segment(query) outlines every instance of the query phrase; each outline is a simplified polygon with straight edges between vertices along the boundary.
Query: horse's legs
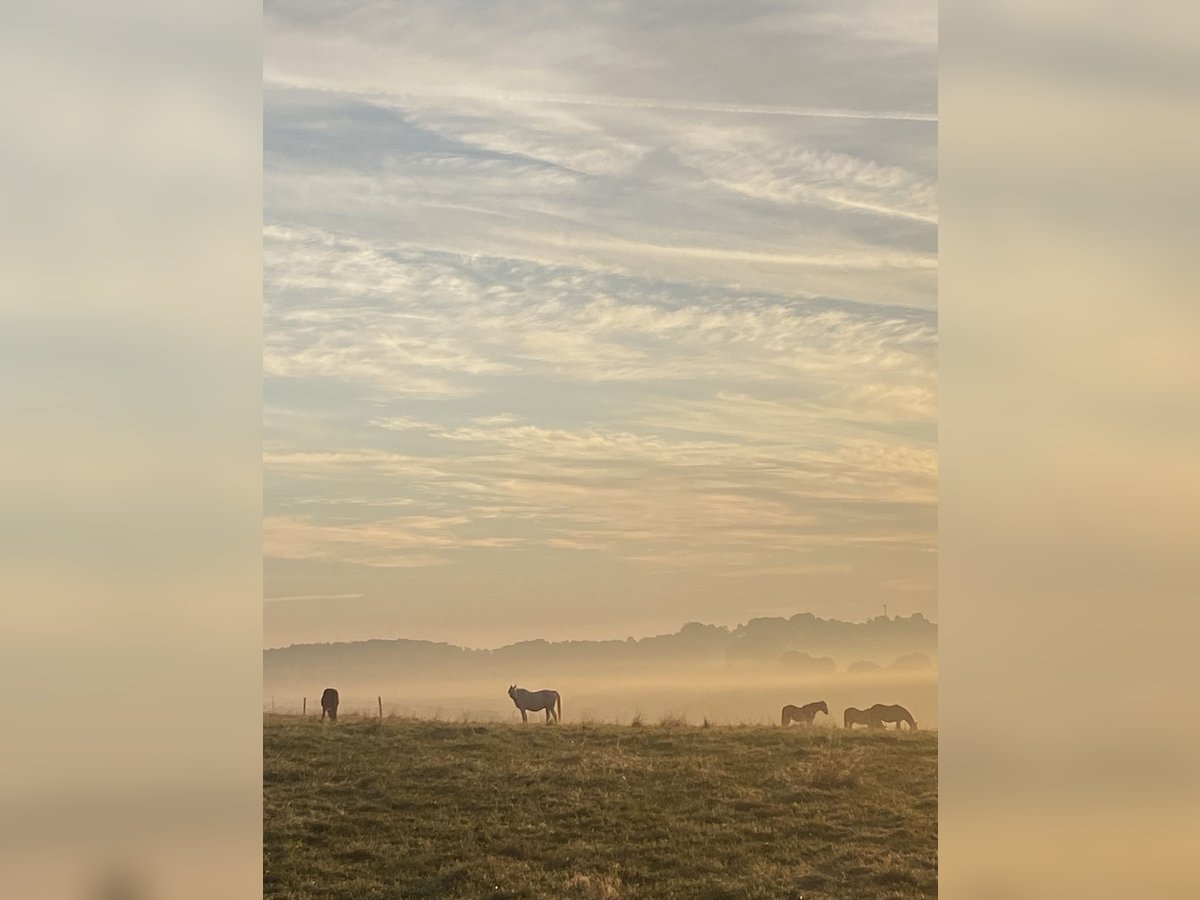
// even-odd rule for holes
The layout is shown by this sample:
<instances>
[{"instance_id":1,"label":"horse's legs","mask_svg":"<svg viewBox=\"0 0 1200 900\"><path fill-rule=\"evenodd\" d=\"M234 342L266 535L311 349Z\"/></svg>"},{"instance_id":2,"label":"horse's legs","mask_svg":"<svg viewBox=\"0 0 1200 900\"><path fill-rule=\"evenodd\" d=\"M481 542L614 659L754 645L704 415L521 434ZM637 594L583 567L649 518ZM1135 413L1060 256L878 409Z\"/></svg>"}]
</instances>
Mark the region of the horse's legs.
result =
<instances>
[{"instance_id":1,"label":"horse's legs","mask_svg":"<svg viewBox=\"0 0 1200 900\"><path fill-rule=\"evenodd\" d=\"M521 713L523 723L527 723L527 714L526 710L522 708L520 711Z\"/></svg>"}]
</instances>

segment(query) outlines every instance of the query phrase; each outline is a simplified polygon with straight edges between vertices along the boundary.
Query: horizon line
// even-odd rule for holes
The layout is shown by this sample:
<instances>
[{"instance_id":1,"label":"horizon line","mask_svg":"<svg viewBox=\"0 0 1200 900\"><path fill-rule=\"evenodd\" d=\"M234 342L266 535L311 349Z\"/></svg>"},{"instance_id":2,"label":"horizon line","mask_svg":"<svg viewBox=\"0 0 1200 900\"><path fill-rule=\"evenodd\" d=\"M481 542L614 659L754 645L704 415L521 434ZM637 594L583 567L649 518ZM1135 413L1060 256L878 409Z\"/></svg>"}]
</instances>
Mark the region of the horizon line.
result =
<instances>
[{"instance_id":1,"label":"horizon line","mask_svg":"<svg viewBox=\"0 0 1200 900\"><path fill-rule=\"evenodd\" d=\"M788 616L756 616L735 625L719 625L691 620L680 625L677 631L657 634L646 634L639 637L615 638L568 638L556 640L536 637L504 644L494 647L475 647L444 640L404 637L376 637L347 640L302 642L263 648L263 653L300 647L346 645L373 642L391 642L406 641L445 645L471 651L493 651L516 645L540 641L551 644L572 643L625 643L631 639L636 642L657 637L668 637L680 634L683 628L690 624L699 624L707 627L723 629L729 632L756 620L769 619L781 619L788 621L798 616L807 614L820 621L856 625L867 625L880 619L895 620L908 620L918 615L931 625L939 624L918 609L907 616L891 615L880 615L857 621L834 618L824 618L803 610Z\"/></svg>"}]
</instances>

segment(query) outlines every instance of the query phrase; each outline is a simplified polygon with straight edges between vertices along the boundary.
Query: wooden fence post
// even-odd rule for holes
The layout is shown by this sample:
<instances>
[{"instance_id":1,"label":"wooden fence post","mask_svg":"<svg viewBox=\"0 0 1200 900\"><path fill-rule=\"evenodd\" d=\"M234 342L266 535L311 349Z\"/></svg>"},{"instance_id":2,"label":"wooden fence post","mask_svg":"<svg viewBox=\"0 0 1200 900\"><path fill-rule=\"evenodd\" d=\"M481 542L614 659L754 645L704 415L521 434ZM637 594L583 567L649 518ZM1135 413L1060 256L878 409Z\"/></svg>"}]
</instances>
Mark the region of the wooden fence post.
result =
<instances>
[{"instance_id":1,"label":"wooden fence post","mask_svg":"<svg viewBox=\"0 0 1200 900\"><path fill-rule=\"evenodd\" d=\"M302 703L302 716L306 716L306 702L307 698L305 697L304 696Z\"/></svg>"},{"instance_id":2,"label":"wooden fence post","mask_svg":"<svg viewBox=\"0 0 1200 900\"><path fill-rule=\"evenodd\" d=\"M382 722L383 715L382 704L382 700L381 696L377 697L379 712L379 717Z\"/></svg>"}]
</instances>

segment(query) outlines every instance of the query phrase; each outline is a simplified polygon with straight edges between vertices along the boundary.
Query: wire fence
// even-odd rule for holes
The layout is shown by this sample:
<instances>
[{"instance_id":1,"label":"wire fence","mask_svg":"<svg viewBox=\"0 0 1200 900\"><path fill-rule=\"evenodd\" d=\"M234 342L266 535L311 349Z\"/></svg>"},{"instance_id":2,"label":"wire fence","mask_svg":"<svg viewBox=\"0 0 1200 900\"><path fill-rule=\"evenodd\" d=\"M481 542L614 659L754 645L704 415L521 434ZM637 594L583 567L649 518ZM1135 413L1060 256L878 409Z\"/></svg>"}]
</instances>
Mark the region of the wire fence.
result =
<instances>
[{"instance_id":1,"label":"wire fence","mask_svg":"<svg viewBox=\"0 0 1200 900\"><path fill-rule=\"evenodd\" d=\"M421 704L389 701L382 697L367 699L353 697L339 700L337 711L338 717L363 717L414 719L434 721L489 722L506 722L519 719L519 713L514 709L508 714L481 707ZM272 697L264 699L263 710L264 714L287 716L321 717L322 712L319 697Z\"/></svg>"},{"instance_id":2,"label":"wire fence","mask_svg":"<svg viewBox=\"0 0 1200 900\"><path fill-rule=\"evenodd\" d=\"M503 710L478 706L446 704L437 705L388 700L380 696L370 699L352 697L339 700L338 718L366 718L458 723L521 723L520 712L514 707ZM610 709L603 712L585 707L565 722L584 725L725 726L753 726L779 724L776 716L743 716L729 717L694 715L678 712L657 710L644 713L640 709L628 710ZM264 698L263 715L321 718L320 697L273 696ZM544 721L544 712L529 712L529 723Z\"/></svg>"}]
</instances>

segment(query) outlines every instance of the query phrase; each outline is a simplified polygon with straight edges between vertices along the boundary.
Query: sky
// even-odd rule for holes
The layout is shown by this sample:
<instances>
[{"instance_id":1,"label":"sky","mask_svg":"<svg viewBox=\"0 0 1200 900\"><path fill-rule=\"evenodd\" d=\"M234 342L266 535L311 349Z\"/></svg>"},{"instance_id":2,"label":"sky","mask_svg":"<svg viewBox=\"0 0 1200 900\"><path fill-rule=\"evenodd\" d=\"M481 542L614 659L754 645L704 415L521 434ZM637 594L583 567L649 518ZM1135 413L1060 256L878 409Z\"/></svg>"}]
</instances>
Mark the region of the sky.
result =
<instances>
[{"instance_id":1,"label":"sky","mask_svg":"<svg viewBox=\"0 0 1200 900\"><path fill-rule=\"evenodd\" d=\"M408 637L487 647L528 639L620 638L673 631L689 620L725 624L803 611L847 620L919 612L936 619L937 386L936 3L919 2L321 2L266 3L264 77L264 644Z\"/></svg>"}]
</instances>

